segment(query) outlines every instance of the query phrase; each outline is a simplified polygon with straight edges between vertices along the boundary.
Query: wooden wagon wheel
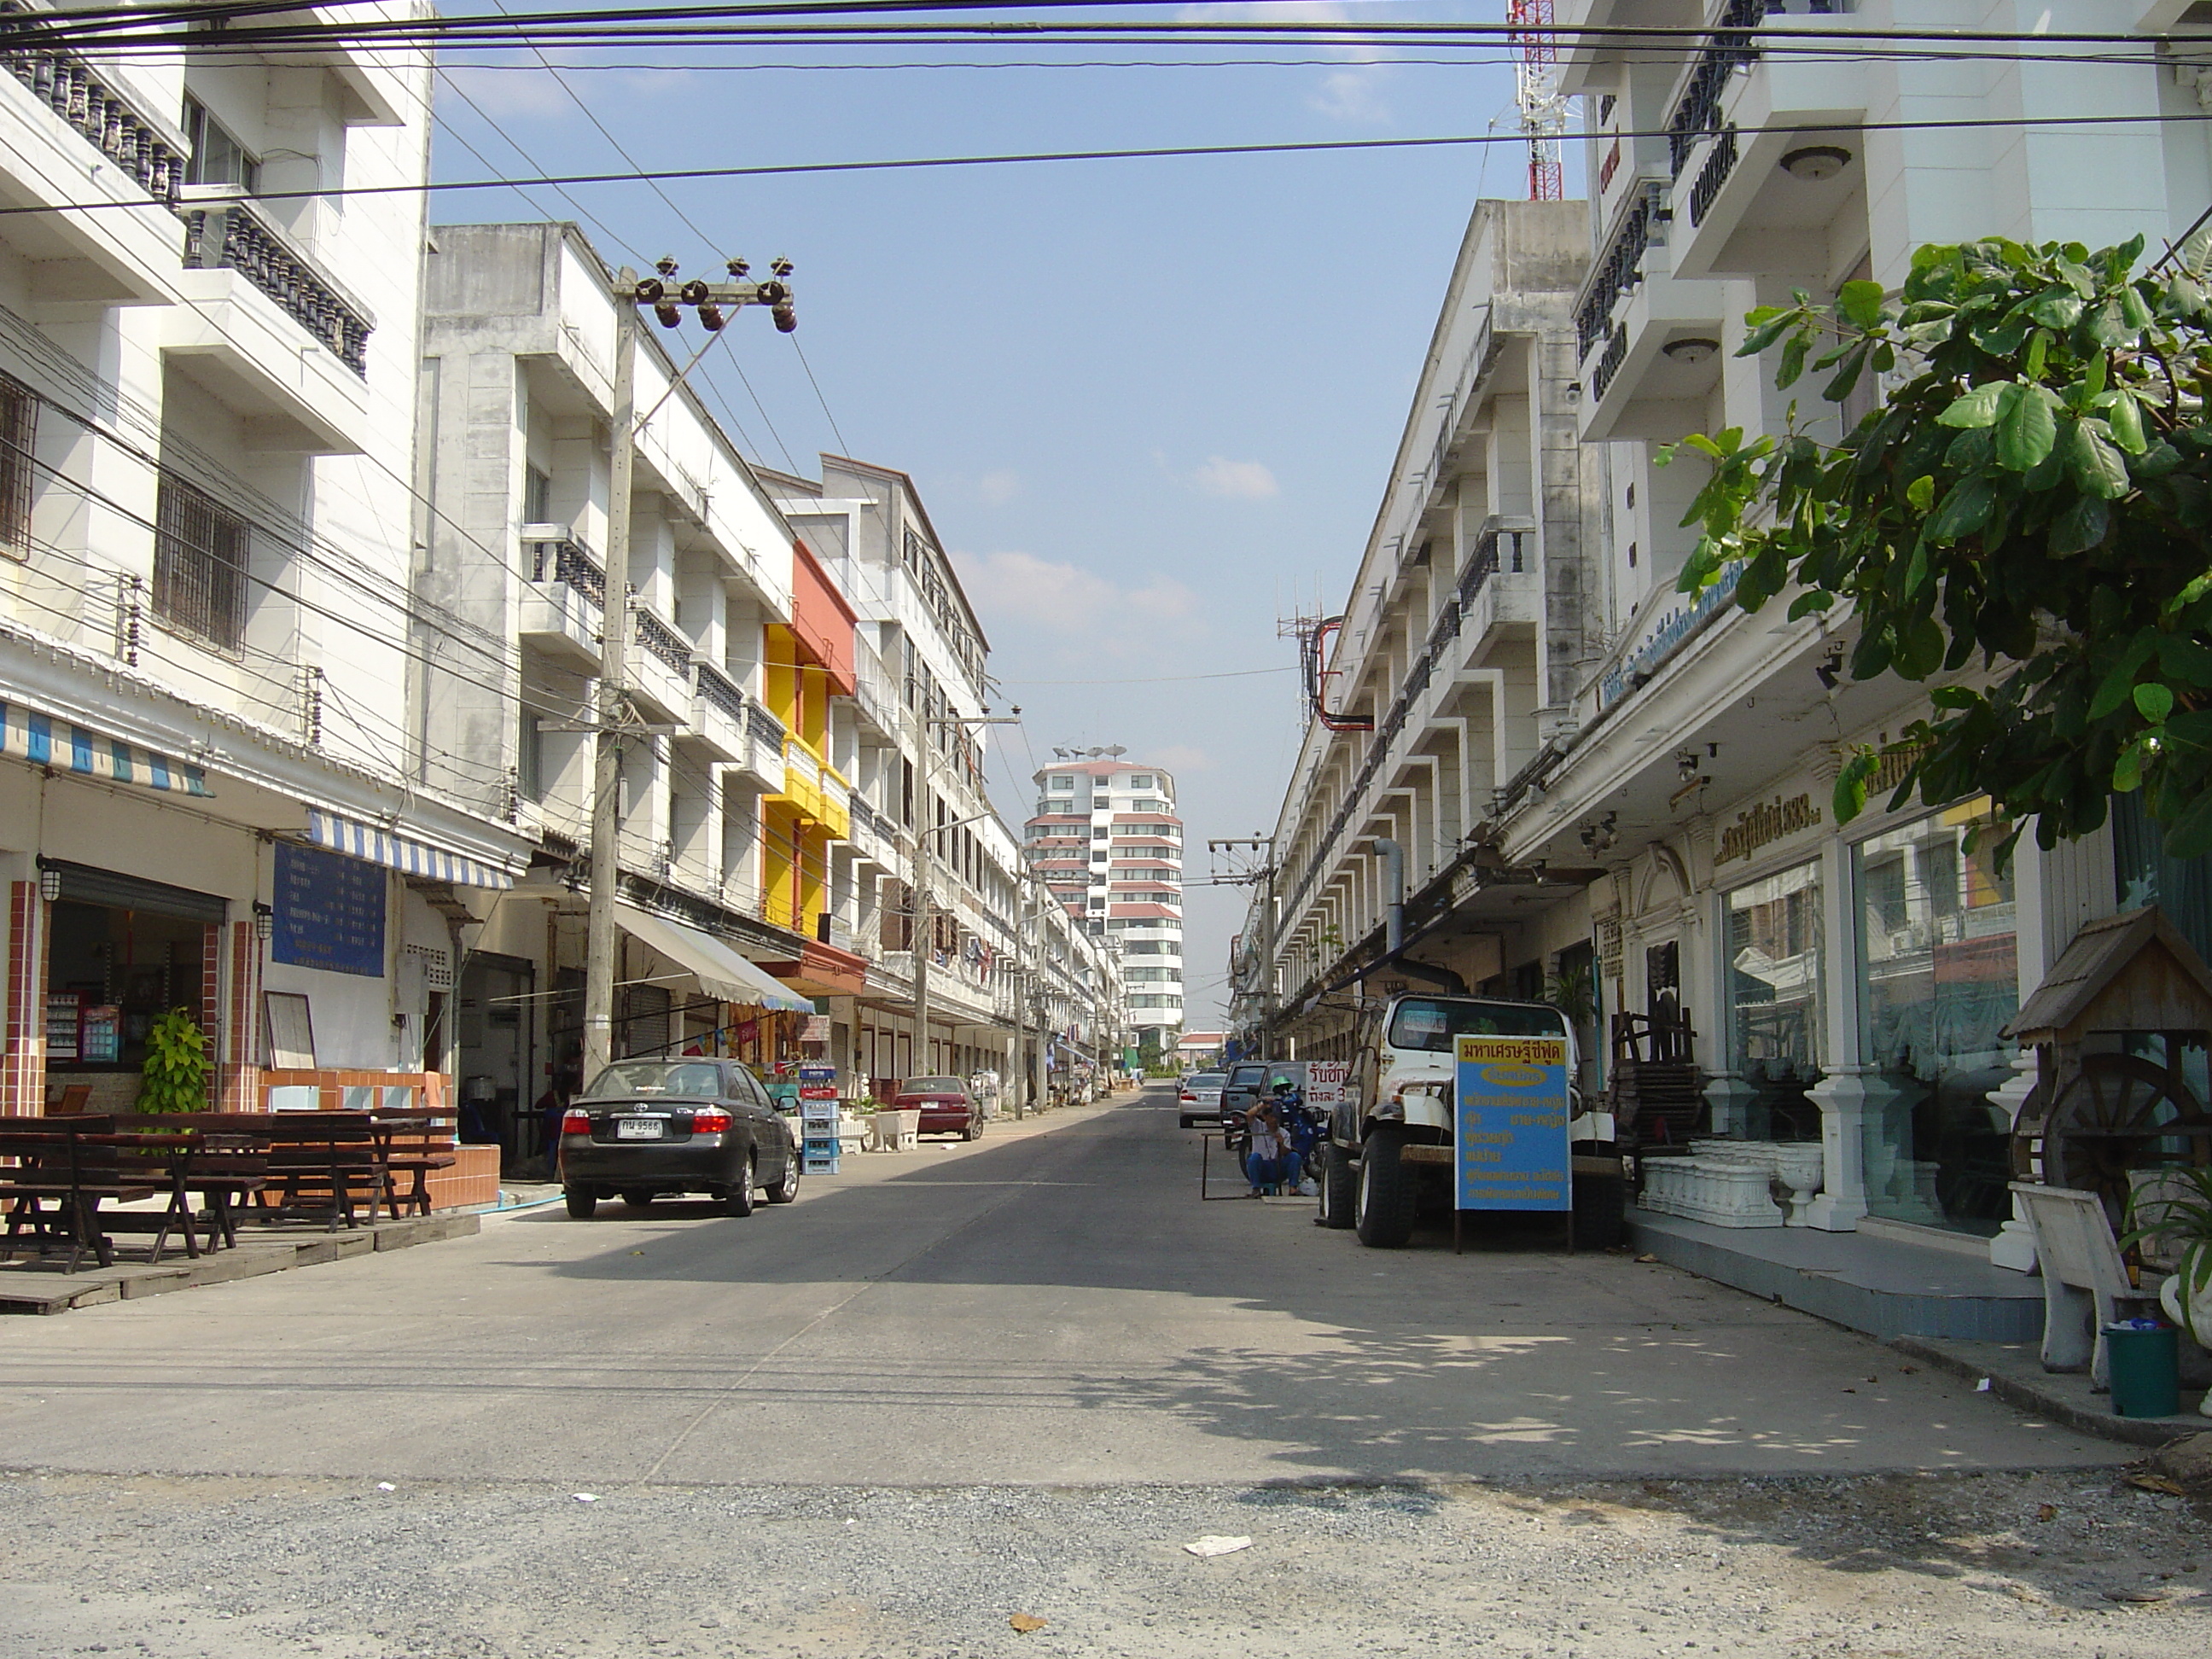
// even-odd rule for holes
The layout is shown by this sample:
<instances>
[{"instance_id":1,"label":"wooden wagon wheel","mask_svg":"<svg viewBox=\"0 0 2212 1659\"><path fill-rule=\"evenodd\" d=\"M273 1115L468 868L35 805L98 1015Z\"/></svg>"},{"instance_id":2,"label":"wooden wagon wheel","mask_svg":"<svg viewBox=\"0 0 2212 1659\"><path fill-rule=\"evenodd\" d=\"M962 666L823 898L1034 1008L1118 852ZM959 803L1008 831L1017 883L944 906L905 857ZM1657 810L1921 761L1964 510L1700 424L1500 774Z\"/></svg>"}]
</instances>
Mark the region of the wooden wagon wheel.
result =
<instances>
[{"instance_id":1,"label":"wooden wagon wheel","mask_svg":"<svg viewBox=\"0 0 2212 1659\"><path fill-rule=\"evenodd\" d=\"M2116 1228L2123 1224L2130 1170L2179 1160L2202 1166L2212 1163L2212 1117L2169 1070L2139 1056L2106 1053L2083 1055L2080 1071L2051 1101L2039 1085L2023 1107L2014 1133L2014 1167L2023 1179L2033 1179L2039 1158L2044 1183L2099 1193Z\"/></svg>"}]
</instances>

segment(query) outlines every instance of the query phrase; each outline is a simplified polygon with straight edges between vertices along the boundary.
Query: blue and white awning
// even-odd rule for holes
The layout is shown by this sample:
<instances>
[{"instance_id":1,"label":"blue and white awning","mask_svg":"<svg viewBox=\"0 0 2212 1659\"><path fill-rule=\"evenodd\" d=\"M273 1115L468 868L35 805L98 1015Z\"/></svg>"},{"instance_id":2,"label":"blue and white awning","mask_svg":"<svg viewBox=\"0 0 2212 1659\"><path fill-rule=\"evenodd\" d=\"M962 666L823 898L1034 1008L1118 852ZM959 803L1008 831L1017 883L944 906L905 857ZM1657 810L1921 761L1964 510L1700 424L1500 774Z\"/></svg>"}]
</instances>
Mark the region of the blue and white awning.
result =
<instances>
[{"instance_id":1,"label":"blue and white awning","mask_svg":"<svg viewBox=\"0 0 2212 1659\"><path fill-rule=\"evenodd\" d=\"M503 867L314 808L308 812L308 839L313 844L418 877L473 887L506 889L514 886L514 875Z\"/></svg>"},{"instance_id":2,"label":"blue and white awning","mask_svg":"<svg viewBox=\"0 0 2212 1659\"><path fill-rule=\"evenodd\" d=\"M0 700L0 754L79 775L198 797L213 797L203 768L173 762L161 755L9 700Z\"/></svg>"}]
</instances>

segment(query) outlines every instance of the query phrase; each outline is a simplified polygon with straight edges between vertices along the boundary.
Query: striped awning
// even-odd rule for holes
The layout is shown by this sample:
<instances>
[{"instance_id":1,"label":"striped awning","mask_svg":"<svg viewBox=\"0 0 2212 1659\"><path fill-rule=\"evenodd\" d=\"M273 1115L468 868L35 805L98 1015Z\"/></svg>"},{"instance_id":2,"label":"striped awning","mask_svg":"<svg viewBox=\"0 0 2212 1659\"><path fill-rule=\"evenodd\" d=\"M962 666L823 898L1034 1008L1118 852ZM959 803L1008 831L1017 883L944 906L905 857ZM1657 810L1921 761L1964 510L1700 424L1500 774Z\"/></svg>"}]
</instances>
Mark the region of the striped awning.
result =
<instances>
[{"instance_id":1,"label":"striped awning","mask_svg":"<svg viewBox=\"0 0 2212 1659\"><path fill-rule=\"evenodd\" d=\"M505 890L515 884L513 874L504 867L318 809L309 809L308 839L313 844L418 877L473 887Z\"/></svg>"},{"instance_id":2,"label":"striped awning","mask_svg":"<svg viewBox=\"0 0 2212 1659\"><path fill-rule=\"evenodd\" d=\"M0 754L80 775L198 797L213 797L203 768L173 762L161 755L9 700L0 700Z\"/></svg>"}]
</instances>

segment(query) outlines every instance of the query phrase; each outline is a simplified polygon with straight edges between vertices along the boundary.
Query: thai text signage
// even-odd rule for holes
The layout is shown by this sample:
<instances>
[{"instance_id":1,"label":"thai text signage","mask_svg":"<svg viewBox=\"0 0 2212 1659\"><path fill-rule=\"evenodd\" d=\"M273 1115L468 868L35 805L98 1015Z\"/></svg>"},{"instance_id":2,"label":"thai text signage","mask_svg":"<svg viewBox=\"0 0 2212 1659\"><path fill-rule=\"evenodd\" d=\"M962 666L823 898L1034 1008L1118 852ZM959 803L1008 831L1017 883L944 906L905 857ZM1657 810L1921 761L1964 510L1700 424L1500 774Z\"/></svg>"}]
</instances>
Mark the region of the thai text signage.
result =
<instances>
[{"instance_id":1,"label":"thai text signage","mask_svg":"<svg viewBox=\"0 0 2212 1659\"><path fill-rule=\"evenodd\" d=\"M1304 1095L1308 1107L1332 1108L1343 1098L1351 1062L1340 1060L1313 1060L1307 1063L1307 1077Z\"/></svg>"},{"instance_id":2,"label":"thai text signage","mask_svg":"<svg viewBox=\"0 0 2212 1659\"><path fill-rule=\"evenodd\" d=\"M1564 1038L1460 1036L1456 1042L1455 1204L1461 1209L1563 1212L1571 1209L1567 1046Z\"/></svg>"},{"instance_id":3,"label":"thai text signage","mask_svg":"<svg viewBox=\"0 0 2212 1659\"><path fill-rule=\"evenodd\" d=\"M1806 794L1785 799L1778 797L1770 803L1758 805L1737 815L1735 823L1722 829L1715 860L1716 864L1747 857L1770 843L1820 824L1823 815Z\"/></svg>"},{"instance_id":4,"label":"thai text signage","mask_svg":"<svg viewBox=\"0 0 2212 1659\"><path fill-rule=\"evenodd\" d=\"M370 977L381 977L385 971L386 872L384 866L341 854L279 842L275 848L273 926L270 957L277 963Z\"/></svg>"}]
</instances>

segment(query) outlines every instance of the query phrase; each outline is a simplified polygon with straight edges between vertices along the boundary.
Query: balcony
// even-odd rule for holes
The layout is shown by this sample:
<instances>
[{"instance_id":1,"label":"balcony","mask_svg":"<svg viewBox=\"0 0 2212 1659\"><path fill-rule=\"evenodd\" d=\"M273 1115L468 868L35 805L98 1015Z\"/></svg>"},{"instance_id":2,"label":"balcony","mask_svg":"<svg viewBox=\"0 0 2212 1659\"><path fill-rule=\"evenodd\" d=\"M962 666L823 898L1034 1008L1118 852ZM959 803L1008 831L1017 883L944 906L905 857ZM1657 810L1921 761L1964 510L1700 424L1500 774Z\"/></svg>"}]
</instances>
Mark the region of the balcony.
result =
<instances>
[{"instance_id":1,"label":"balcony","mask_svg":"<svg viewBox=\"0 0 2212 1659\"><path fill-rule=\"evenodd\" d=\"M530 579L519 603L518 631L523 643L569 666L595 673L599 665L605 591L605 574L598 562L559 526L525 526L520 547Z\"/></svg>"},{"instance_id":2,"label":"balcony","mask_svg":"<svg viewBox=\"0 0 2212 1659\"><path fill-rule=\"evenodd\" d=\"M695 688L690 730L678 739L705 753L712 763L738 763L744 759L748 744L747 697L732 680L704 660L695 662Z\"/></svg>"},{"instance_id":3,"label":"balcony","mask_svg":"<svg viewBox=\"0 0 2212 1659\"><path fill-rule=\"evenodd\" d=\"M785 747L787 735L780 720L757 701L748 703L746 724L747 741L745 751L738 763L747 780L768 794L781 795L786 783Z\"/></svg>"},{"instance_id":4,"label":"balcony","mask_svg":"<svg viewBox=\"0 0 2212 1659\"><path fill-rule=\"evenodd\" d=\"M649 723L682 726L690 723L693 704L692 655L690 642L667 622L641 605L632 603L630 647L625 657L625 677L630 696Z\"/></svg>"},{"instance_id":5,"label":"balcony","mask_svg":"<svg viewBox=\"0 0 2212 1659\"><path fill-rule=\"evenodd\" d=\"M1700 423L1703 399L1719 381L1724 295L1720 283L1681 281L1672 275L1669 240L1674 218L1665 183L1648 179L1598 260L1576 310L1577 339L1586 394L1580 410L1583 442L1632 438L1671 439Z\"/></svg>"},{"instance_id":6,"label":"balcony","mask_svg":"<svg viewBox=\"0 0 2212 1659\"><path fill-rule=\"evenodd\" d=\"M21 258L33 301L120 305L173 302L180 237L173 210L182 188L185 161L185 138L171 122L148 112L108 79L66 52L18 50L0 53L0 114L9 137L0 147L0 202L23 207L94 202L114 204L100 211L25 215L9 222L9 247ZM0 16L21 19L27 8L13 3L0 4Z\"/></svg>"},{"instance_id":7,"label":"balcony","mask_svg":"<svg viewBox=\"0 0 2212 1659\"><path fill-rule=\"evenodd\" d=\"M245 418L250 447L264 450L329 453L362 453L372 441L366 349L374 320L279 231L242 204L192 204L189 199L180 210L186 228L179 288L190 304L173 308L164 320L162 346L166 360ZM322 349L302 349L302 333Z\"/></svg>"},{"instance_id":8,"label":"balcony","mask_svg":"<svg viewBox=\"0 0 2212 1659\"><path fill-rule=\"evenodd\" d=\"M849 829L850 785L808 744L795 735L787 735L784 748L784 782L781 794L800 814L819 823L832 838L844 839Z\"/></svg>"}]
</instances>

